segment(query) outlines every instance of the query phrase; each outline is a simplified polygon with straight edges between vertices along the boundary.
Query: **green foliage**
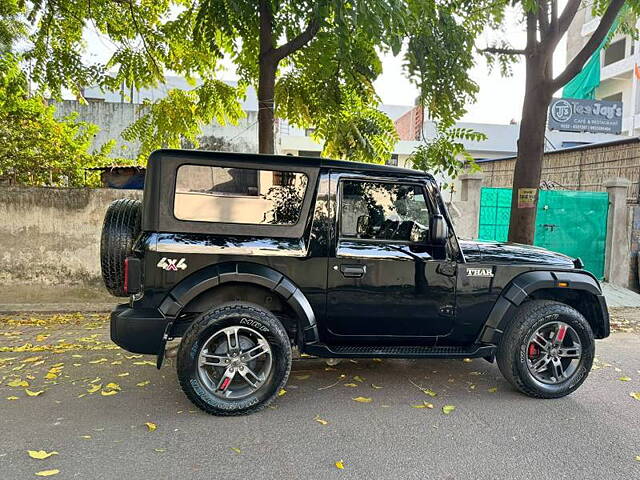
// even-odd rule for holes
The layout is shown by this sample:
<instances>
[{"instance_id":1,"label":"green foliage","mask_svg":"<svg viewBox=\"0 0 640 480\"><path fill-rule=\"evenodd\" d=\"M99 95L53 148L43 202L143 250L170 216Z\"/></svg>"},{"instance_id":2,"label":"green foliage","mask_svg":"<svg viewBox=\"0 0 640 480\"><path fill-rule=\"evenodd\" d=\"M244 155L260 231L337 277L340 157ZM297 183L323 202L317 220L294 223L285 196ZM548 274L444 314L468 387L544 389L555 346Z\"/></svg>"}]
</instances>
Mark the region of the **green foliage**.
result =
<instances>
[{"instance_id":1,"label":"green foliage","mask_svg":"<svg viewBox=\"0 0 640 480\"><path fill-rule=\"evenodd\" d=\"M416 148L411 157L413 167L420 170L428 171L435 175L453 179L462 171L477 171L480 169L464 147L463 140L479 142L487 139L485 135L468 128L453 128L443 129L438 124L437 136ZM442 188L451 188L451 184L445 183Z\"/></svg>"},{"instance_id":2,"label":"green foliage","mask_svg":"<svg viewBox=\"0 0 640 480\"><path fill-rule=\"evenodd\" d=\"M141 140L140 156L146 158L153 150L164 147L179 148L185 140L198 148L197 136L201 133L202 126L210 123L215 119L221 126L230 121L236 123L244 114L237 100L239 94L238 89L217 80L210 80L191 90L172 89L168 91L166 97L154 102L147 100L143 102L142 108L145 113L123 132L123 137L128 140Z\"/></svg>"},{"instance_id":3,"label":"green foliage","mask_svg":"<svg viewBox=\"0 0 640 480\"><path fill-rule=\"evenodd\" d=\"M46 100L41 96L28 97L28 86L27 79L19 65L19 57L6 52L0 60L0 179L15 184L38 186L84 186L84 168L107 163L110 144L103 146L97 153L90 153L91 144L98 128L94 125L78 121L75 115L59 120L54 117L54 106L48 106Z\"/></svg>"}]
</instances>

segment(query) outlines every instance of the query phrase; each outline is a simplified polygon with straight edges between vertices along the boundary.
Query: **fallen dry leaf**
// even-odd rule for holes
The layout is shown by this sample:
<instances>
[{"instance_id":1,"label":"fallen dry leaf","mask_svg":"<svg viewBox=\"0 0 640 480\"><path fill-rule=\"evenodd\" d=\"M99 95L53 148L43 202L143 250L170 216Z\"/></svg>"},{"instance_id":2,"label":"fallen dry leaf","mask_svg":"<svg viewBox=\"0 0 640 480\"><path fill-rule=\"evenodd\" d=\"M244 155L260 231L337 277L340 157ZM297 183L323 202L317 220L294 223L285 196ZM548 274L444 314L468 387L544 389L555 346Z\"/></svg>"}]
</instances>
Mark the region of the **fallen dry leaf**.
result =
<instances>
[{"instance_id":1,"label":"fallen dry leaf","mask_svg":"<svg viewBox=\"0 0 640 480\"><path fill-rule=\"evenodd\" d=\"M422 404L414 405L412 405L413 408L417 408L421 409L424 408L433 409L434 407L435 406L431 403L425 401L424 400Z\"/></svg>"},{"instance_id":2,"label":"fallen dry leaf","mask_svg":"<svg viewBox=\"0 0 640 480\"><path fill-rule=\"evenodd\" d=\"M430 389L423 389L422 392L431 397L434 397L438 394Z\"/></svg>"},{"instance_id":3,"label":"fallen dry leaf","mask_svg":"<svg viewBox=\"0 0 640 480\"><path fill-rule=\"evenodd\" d=\"M135 365L148 365L155 366L156 364L157 363L150 361L146 360L144 361L137 361L132 363Z\"/></svg>"},{"instance_id":4,"label":"fallen dry leaf","mask_svg":"<svg viewBox=\"0 0 640 480\"><path fill-rule=\"evenodd\" d=\"M96 384L87 389L88 394L89 393L94 393L102 388L102 384Z\"/></svg>"},{"instance_id":5,"label":"fallen dry leaf","mask_svg":"<svg viewBox=\"0 0 640 480\"><path fill-rule=\"evenodd\" d=\"M631 378L627 376L624 376L617 378L621 381L626 382L631 381Z\"/></svg>"},{"instance_id":6,"label":"fallen dry leaf","mask_svg":"<svg viewBox=\"0 0 640 480\"><path fill-rule=\"evenodd\" d=\"M382 389L383 387L372 383L371 386L374 389Z\"/></svg>"},{"instance_id":7,"label":"fallen dry leaf","mask_svg":"<svg viewBox=\"0 0 640 480\"><path fill-rule=\"evenodd\" d=\"M7 383L8 386L13 387L28 387L29 385L29 383L19 378L17 379L15 379Z\"/></svg>"},{"instance_id":8,"label":"fallen dry leaf","mask_svg":"<svg viewBox=\"0 0 640 480\"><path fill-rule=\"evenodd\" d=\"M453 412L456 408L455 406L451 405L444 405L442 408L442 412L447 415Z\"/></svg>"},{"instance_id":9,"label":"fallen dry leaf","mask_svg":"<svg viewBox=\"0 0 640 480\"><path fill-rule=\"evenodd\" d=\"M110 390L108 391L102 390L101 393L102 396L110 396L114 395L118 393L118 390Z\"/></svg>"},{"instance_id":10,"label":"fallen dry leaf","mask_svg":"<svg viewBox=\"0 0 640 480\"><path fill-rule=\"evenodd\" d=\"M34 397L38 396L44 392L44 390L34 391L32 391L27 388L24 389L28 396L33 397Z\"/></svg>"},{"instance_id":11,"label":"fallen dry leaf","mask_svg":"<svg viewBox=\"0 0 640 480\"><path fill-rule=\"evenodd\" d=\"M30 457L36 459L45 459L58 454L58 452L56 451L47 452L43 450L28 450L27 452Z\"/></svg>"},{"instance_id":12,"label":"fallen dry leaf","mask_svg":"<svg viewBox=\"0 0 640 480\"><path fill-rule=\"evenodd\" d=\"M90 361L87 363L94 364L98 364L103 363L108 361L108 359L106 358L101 358L99 359Z\"/></svg>"},{"instance_id":13,"label":"fallen dry leaf","mask_svg":"<svg viewBox=\"0 0 640 480\"><path fill-rule=\"evenodd\" d=\"M341 470L344 469L344 464L343 460L342 460L335 462L335 464L336 468Z\"/></svg>"},{"instance_id":14,"label":"fallen dry leaf","mask_svg":"<svg viewBox=\"0 0 640 480\"><path fill-rule=\"evenodd\" d=\"M313 419L317 422L323 425L327 425L329 422L323 419L318 415Z\"/></svg>"},{"instance_id":15,"label":"fallen dry leaf","mask_svg":"<svg viewBox=\"0 0 640 480\"><path fill-rule=\"evenodd\" d=\"M278 392L278 396L282 396L286 394L288 392L283 388Z\"/></svg>"},{"instance_id":16,"label":"fallen dry leaf","mask_svg":"<svg viewBox=\"0 0 640 480\"><path fill-rule=\"evenodd\" d=\"M361 377L357 375L352 378L358 382L362 382L360 383L364 382L364 379Z\"/></svg>"},{"instance_id":17,"label":"fallen dry leaf","mask_svg":"<svg viewBox=\"0 0 640 480\"><path fill-rule=\"evenodd\" d=\"M151 422L146 422L145 424L149 432L155 431L157 429L157 425L155 423Z\"/></svg>"},{"instance_id":18,"label":"fallen dry leaf","mask_svg":"<svg viewBox=\"0 0 640 480\"><path fill-rule=\"evenodd\" d=\"M5 398L8 400L18 400L19 397L15 396L10 396Z\"/></svg>"},{"instance_id":19,"label":"fallen dry leaf","mask_svg":"<svg viewBox=\"0 0 640 480\"><path fill-rule=\"evenodd\" d=\"M497 387L493 387L486 390L490 393L494 393L498 391Z\"/></svg>"},{"instance_id":20,"label":"fallen dry leaf","mask_svg":"<svg viewBox=\"0 0 640 480\"><path fill-rule=\"evenodd\" d=\"M296 375L295 378L299 380L305 380L309 378L310 378L311 375L307 374L303 375Z\"/></svg>"},{"instance_id":21,"label":"fallen dry leaf","mask_svg":"<svg viewBox=\"0 0 640 480\"><path fill-rule=\"evenodd\" d=\"M116 376L120 377L124 377L129 376L129 373L127 372L123 372L125 373L121 373Z\"/></svg>"},{"instance_id":22,"label":"fallen dry leaf","mask_svg":"<svg viewBox=\"0 0 640 480\"><path fill-rule=\"evenodd\" d=\"M166 452L166 449L162 448L154 448L154 451L160 453Z\"/></svg>"},{"instance_id":23,"label":"fallen dry leaf","mask_svg":"<svg viewBox=\"0 0 640 480\"><path fill-rule=\"evenodd\" d=\"M148 381L143 381L136 384L138 387L142 387L147 385L150 384L150 381L146 380Z\"/></svg>"},{"instance_id":24,"label":"fallen dry leaf","mask_svg":"<svg viewBox=\"0 0 640 480\"><path fill-rule=\"evenodd\" d=\"M631 397L637 399L635 400L640 400L640 392L631 392L630 395Z\"/></svg>"},{"instance_id":25,"label":"fallen dry leaf","mask_svg":"<svg viewBox=\"0 0 640 480\"><path fill-rule=\"evenodd\" d=\"M37 472L34 474L37 476L45 477L55 475L61 472L60 471L59 469L51 469L49 470L45 470Z\"/></svg>"},{"instance_id":26,"label":"fallen dry leaf","mask_svg":"<svg viewBox=\"0 0 640 480\"><path fill-rule=\"evenodd\" d=\"M347 387L357 387L358 385L354 383L345 383L344 386Z\"/></svg>"},{"instance_id":27,"label":"fallen dry leaf","mask_svg":"<svg viewBox=\"0 0 640 480\"><path fill-rule=\"evenodd\" d=\"M242 453L240 452L242 451L238 448L234 447L230 447L231 450L238 454Z\"/></svg>"},{"instance_id":28,"label":"fallen dry leaf","mask_svg":"<svg viewBox=\"0 0 640 480\"><path fill-rule=\"evenodd\" d=\"M372 398L359 396L351 399L353 400L360 403L368 403L372 402Z\"/></svg>"},{"instance_id":29,"label":"fallen dry leaf","mask_svg":"<svg viewBox=\"0 0 640 480\"><path fill-rule=\"evenodd\" d=\"M465 363L471 363L472 361L472 359L470 358L464 358L463 361Z\"/></svg>"}]
</instances>

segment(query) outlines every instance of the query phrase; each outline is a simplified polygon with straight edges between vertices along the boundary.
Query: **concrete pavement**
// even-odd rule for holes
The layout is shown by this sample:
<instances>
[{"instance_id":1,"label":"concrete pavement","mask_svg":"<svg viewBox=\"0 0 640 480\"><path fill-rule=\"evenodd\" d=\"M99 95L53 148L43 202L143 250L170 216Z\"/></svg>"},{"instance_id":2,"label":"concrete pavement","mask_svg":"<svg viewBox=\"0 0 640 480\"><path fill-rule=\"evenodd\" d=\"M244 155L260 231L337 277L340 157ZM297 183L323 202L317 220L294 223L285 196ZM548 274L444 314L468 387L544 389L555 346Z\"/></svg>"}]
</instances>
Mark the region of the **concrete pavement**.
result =
<instances>
[{"instance_id":1,"label":"concrete pavement","mask_svg":"<svg viewBox=\"0 0 640 480\"><path fill-rule=\"evenodd\" d=\"M295 361L286 393L270 408L249 417L215 418L196 410L181 392L171 361L156 371L152 357L133 356L109 343L105 315L22 316L6 317L0 324L0 409L2 424L0 440L0 469L2 479L34 479L36 471L59 469L56 479L171 479L249 478L284 479L529 479L533 478L631 479L640 477L640 403L629 394L640 391L640 336L633 326L598 343L598 361L588 380L576 393L563 399L548 401L530 399L514 391L502 377L496 366L479 359L442 361L372 360L344 361L333 368L314 358ZM58 451L56 455L41 461L29 457L26 450ZM29 383L28 390L42 393L30 398L24 387L8 385L15 380ZM457 407L449 416L441 410L445 404ZM435 391L436 397L427 396L415 385ZM370 403L359 403L351 399L360 396L373 399ZM435 408L412 408L426 401ZM145 422L157 424L157 429L150 432ZM334 462L343 460L344 470L337 469ZM327 421L327 426L315 421L317 417Z\"/></svg>"}]
</instances>

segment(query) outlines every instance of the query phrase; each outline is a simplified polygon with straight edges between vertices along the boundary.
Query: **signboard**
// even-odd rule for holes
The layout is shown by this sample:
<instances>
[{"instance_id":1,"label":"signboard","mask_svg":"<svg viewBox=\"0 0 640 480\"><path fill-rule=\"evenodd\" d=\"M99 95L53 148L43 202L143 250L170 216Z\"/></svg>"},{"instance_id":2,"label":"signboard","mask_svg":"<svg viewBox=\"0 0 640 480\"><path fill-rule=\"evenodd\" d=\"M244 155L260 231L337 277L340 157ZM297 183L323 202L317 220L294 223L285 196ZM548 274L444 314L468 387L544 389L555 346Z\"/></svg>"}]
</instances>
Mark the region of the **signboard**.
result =
<instances>
[{"instance_id":1,"label":"signboard","mask_svg":"<svg viewBox=\"0 0 640 480\"><path fill-rule=\"evenodd\" d=\"M555 130L575 132L605 133L620 134L622 129L623 103L614 101L554 98L549 106L548 125L549 130Z\"/></svg>"},{"instance_id":2,"label":"signboard","mask_svg":"<svg viewBox=\"0 0 640 480\"><path fill-rule=\"evenodd\" d=\"M537 189L533 188L518 188L518 208L535 208L536 206L535 202L536 198Z\"/></svg>"}]
</instances>

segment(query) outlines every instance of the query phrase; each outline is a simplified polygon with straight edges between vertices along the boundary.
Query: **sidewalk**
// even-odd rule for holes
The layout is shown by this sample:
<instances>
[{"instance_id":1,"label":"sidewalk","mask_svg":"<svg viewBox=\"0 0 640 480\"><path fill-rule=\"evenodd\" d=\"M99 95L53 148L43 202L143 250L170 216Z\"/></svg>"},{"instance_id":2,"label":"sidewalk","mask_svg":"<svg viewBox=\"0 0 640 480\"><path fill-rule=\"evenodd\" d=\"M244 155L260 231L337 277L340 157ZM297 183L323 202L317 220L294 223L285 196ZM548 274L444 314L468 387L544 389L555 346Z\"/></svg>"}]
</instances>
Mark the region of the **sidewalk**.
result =
<instances>
[{"instance_id":1,"label":"sidewalk","mask_svg":"<svg viewBox=\"0 0 640 480\"><path fill-rule=\"evenodd\" d=\"M0 313L25 312L46 312L50 313L71 312L110 312L118 303L125 303L127 299L110 296L104 289L96 288L64 287L26 287L14 287L9 291L5 290L0 296ZM609 307L615 308L622 307L626 308L631 307L640 308L640 294L618 286L602 282L603 291Z\"/></svg>"}]
</instances>

